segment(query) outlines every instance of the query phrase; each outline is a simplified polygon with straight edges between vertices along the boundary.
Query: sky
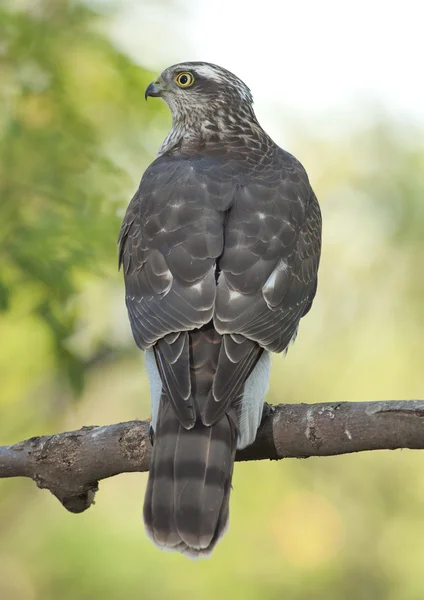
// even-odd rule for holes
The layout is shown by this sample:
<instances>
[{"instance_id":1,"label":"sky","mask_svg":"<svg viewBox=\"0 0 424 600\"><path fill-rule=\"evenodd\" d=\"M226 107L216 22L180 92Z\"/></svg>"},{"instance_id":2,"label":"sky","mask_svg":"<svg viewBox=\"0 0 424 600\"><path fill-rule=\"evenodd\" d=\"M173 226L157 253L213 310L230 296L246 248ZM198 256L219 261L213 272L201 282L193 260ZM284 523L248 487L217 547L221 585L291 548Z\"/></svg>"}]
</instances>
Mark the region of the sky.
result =
<instances>
[{"instance_id":1,"label":"sky","mask_svg":"<svg viewBox=\"0 0 424 600\"><path fill-rule=\"evenodd\" d=\"M242 78L252 90L258 112L280 107L301 117L329 113L340 113L346 118L356 119L366 106L380 107L411 122L424 123L424 79L423 75L424 39L424 3L420 0L386 1L374 0L349 2L329 0L264 0L252 2L248 0L177 0L159 3L136 0L121 0L121 9L114 19L112 33L118 44L142 64L158 72L173 63L189 60L204 60L222 65Z\"/></svg>"}]
</instances>

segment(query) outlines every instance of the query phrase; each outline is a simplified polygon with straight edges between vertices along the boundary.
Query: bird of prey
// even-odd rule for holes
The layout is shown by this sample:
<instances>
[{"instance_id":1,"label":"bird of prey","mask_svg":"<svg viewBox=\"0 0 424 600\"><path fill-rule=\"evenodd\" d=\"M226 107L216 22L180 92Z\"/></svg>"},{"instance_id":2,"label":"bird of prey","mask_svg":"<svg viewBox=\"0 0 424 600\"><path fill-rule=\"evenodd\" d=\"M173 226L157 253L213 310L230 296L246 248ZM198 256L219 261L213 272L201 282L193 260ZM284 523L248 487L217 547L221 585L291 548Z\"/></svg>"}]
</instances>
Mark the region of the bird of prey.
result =
<instances>
[{"instance_id":1,"label":"bird of prey","mask_svg":"<svg viewBox=\"0 0 424 600\"><path fill-rule=\"evenodd\" d=\"M186 62L169 67L146 89L145 97L161 97L171 110L172 126L153 163L146 170L137 191L129 205L119 234L120 263L123 267L128 314L136 345L146 352L146 363L151 389L153 448L144 506L144 519L147 535L162 549L177 551L194 558L209 555L228 527L230 490L236 451L254 442L261 419L270 370L270 352L284 352L296 335L300 319L310 310L316 292L321 243L321 217L318 203L303 166L290 154L276 145L257 122L250 90L239 78L222 67L202 62Z\"/></svg>"}]
</instances>

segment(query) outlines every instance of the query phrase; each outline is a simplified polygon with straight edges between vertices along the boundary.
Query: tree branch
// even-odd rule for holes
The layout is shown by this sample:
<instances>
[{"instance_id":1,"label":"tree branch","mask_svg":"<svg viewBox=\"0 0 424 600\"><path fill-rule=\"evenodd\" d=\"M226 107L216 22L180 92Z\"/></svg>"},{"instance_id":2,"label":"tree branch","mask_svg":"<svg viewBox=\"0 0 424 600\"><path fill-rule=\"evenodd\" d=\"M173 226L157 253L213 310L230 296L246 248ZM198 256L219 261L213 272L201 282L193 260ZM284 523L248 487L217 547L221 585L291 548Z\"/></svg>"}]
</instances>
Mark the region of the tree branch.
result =
<instances>
[{"instance_id":1,"label":"tree branch","mask_svg":"<svg viewBox=\"0 0 424 600\"><path fill-rule=\"evenodd\" d=\"M406 448L415 449L424 449L424 401L418 400L348 403L296 404L291 405L265 406L263 419L255 443L248 448L237 453L238 461L267 459L298 458L334 455L369 450ZM143 421L132 421L103 427L91 426L75 431L48 436L35 437L10 446L0 446L0 478L13 477L30 477L41 488L47 488L56 496L67 510L76 513L86 510L93 502L99 480L122 473L148 470L151 450L148 431L150 423Z\"/></svg>"}]
</instances>

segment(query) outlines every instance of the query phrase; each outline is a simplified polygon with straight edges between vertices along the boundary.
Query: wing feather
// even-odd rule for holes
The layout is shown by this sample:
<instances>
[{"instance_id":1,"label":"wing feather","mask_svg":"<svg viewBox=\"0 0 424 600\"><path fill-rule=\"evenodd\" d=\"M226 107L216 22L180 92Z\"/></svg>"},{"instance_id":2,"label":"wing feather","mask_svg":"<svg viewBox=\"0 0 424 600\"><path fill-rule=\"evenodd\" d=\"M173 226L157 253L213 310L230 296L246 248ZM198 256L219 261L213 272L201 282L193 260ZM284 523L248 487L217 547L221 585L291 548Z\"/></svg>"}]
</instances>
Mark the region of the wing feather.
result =
<instances>
[{"instance_id":1,"label":"wing feather","mask_svg":"<svg viewBox=\"0 0 424 600\"><path fill-rule=\"evenodd\" d=\"M123 267L126 289L126 301L131 326L136 343L142 349L153 347L162 382L182 425L187 428L193 427L196 416L191 390L189 339L186 332L201 328L212 320L216 293L215 265L223 249L223 231L224 211L231 205L235 185L230 177L221 177L219 163L211 158L188 159L183 157L161 157L148 168L128 209L122 225L119 240L119 262Z\"/></svg>"},{"instance_id":2,"label":"wing feather","mask_svg":"<svg viewBox=\"0 0 424 600\"><path fill-rule=\"evenodd\" d=\"M218 282L214 316L214 325L220 334L240 334L255 341L264 348L277 352L284 351L297 331L299 320L308 312L315 294L321 245L321 216L318 203L302 166L290 155L281 151L273 168L280 168L280 180L277 186L272 178L262 177L260 182L240 189L225 225L225 245L223 254L219 261L221 271Z\"/></svg>"},{"instance_id":3,"label":"wing feather","mask_svg":"<svg viewBox=\"0 0 424 600\"><path fill-rule=\"evenodd\" d=\"M299 321L309 310L315 294L321 243L321 217L318 204L303 168L291 155L279 150L260 158L260 170L253 157L251 163L227 162L209 156L187 157L163 156L148 168L129 207L121 229L119 259L124 271L127 303L131 326L137 345L144 350L153 346L162 381L182 425L188 428L194 425L196 416L191 387L196 372L190 373L191 361L190 337L185 332L201 329L212 322L221 339L212 388L202 405L201 414L205 424L214 423L240 398L246 381L264 349L280 352L286 349L296 333Z\"/></svg>"}]
</instances>

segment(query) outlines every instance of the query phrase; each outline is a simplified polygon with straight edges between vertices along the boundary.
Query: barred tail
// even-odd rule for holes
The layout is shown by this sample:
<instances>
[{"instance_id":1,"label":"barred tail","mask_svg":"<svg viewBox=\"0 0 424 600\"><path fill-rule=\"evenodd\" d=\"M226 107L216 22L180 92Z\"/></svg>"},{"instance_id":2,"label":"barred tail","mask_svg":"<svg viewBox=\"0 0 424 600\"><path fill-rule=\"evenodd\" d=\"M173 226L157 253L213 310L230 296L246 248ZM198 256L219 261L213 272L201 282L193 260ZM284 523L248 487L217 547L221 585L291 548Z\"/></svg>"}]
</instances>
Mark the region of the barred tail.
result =
<instances>
[{"instance_id":1,"label":"barred tail","mask_svg":"<svg viewBox=\"0 0 424 600\"><path fill-rule=\"evenodd\" d=\"M211 426L205 426L199 419L192 429L185 429L180 423L169 400L163 395L161 400L157 422L148 483L144 504L144 520L147 534L158 547L165 550L178 551L193 558L210 554L218 540L222 537L228 527L229 501L237 440L236 421L232 411L226 414L217 422Z\"/></svg>"}]
</instances>

